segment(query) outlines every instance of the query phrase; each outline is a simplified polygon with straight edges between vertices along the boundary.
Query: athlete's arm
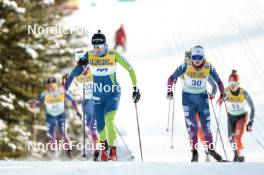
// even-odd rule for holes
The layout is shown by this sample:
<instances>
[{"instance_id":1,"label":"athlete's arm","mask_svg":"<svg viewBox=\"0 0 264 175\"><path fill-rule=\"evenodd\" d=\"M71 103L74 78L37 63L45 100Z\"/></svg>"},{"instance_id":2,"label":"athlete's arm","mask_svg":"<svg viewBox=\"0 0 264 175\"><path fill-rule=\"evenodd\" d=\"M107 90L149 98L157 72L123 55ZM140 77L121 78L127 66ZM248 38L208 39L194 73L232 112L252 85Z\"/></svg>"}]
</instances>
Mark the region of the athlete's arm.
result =
<instances>
[{"instance_id":1,"label":"athlete's arm","mask_svg":"<svg viewBox=\"0 0 264 175\"><path fill-rule=\"evenodd\" d=\"M45 96L45 92L43 92L40 94L39 95L36 100L37 100L39 104L41 101L41 104L44 100Z\"/></svg>"},{"instance_id":2,"label":"athlete's arm","mask_svg":"<svg viewBox=\"0 0 264 175\"><path fill-rule=\"evenodd\" d=\"M209 76L208 81L212 88L212 91L210 95L211 95L215 96L217 92L217 86L215 82L211 76Z\"/></svg>"},{"instance_id":3,"label":"athlete's arm","mask_svg":"<svg viewBox=\"0 0 264 175\"><path fill-rule=\"evenodd\" d=\"M78 113L79 113L79 112L78 108L77 103L74 99L72 95L67 91L65 92L65 96L72 104L73 109Z\"/></svg>"},{"instance_id":4,"label":"athlete's arm","mask_svg":"<svg viewBox=\"0 0 264 175\"><path fill-rule=\"evenodd\" d=\"M116 53L116 61L124 68L129 72L130 78L134 87L135 86L137 85L137 80L136 75L134 70L127 60L122 56L118 53L116 51L115 55Z\"/></svg>"},{"instance_id":5,"label":"athlete's arm","mask_svg":"<svg viewBox=\"0 0 264 175\"><path fill-rule=\"evenodd\" d=\"M178 67L175 71L168 79L167 86L169 91L170 89L171 91L172 86L174 81L177 81L178 77L185 73L187 66L186 62L185 64L184 62L180 67Z\"/></svg>"},{"instance_id":6,"label":"athlete's arm","mask_svg":"<svg viewBox=\"0 0 264 175\"><path fill-rule=\"evenodd\" d=\"M253 121L255 113L255 109L254 104L252 99L248 93L248 92L244 90L243 92L245 97L246 97L246 100L249 106L251 111L250 114L250 120L252 120Z\"/></svg>"},{"instance_id":7,"label":"athlete's arm","mask_svg":"<svg viewBox=\"0 0 264 175\"><path fill-rule=\"evenodd\" d=\"M88 62L89 61L87 61L83 62L79 60L83 59L87 59L88 60L88 52L84 54L77 53L75 56L75 59L79 59L78 64L73 70L70 74L67 80L66 79L65 88L66 92L69 88L74 78L80 75L83 71L83 66L87 66ZM83 63L83 65L81 64L79 63Z\"/></svg>"},{"instance_id":8,"label":"athlete's arm","mask_svg":"<svg viewBox=\"0 0 264 175\"><path fill-rule=\"evenodd\" d=\"M218 87L219 90L221 95L225 94L224 93L224 86L219 76L214 67L211 67L210 71L210 75L216 83L217 83Z\"/></svg>"}]
</instances>

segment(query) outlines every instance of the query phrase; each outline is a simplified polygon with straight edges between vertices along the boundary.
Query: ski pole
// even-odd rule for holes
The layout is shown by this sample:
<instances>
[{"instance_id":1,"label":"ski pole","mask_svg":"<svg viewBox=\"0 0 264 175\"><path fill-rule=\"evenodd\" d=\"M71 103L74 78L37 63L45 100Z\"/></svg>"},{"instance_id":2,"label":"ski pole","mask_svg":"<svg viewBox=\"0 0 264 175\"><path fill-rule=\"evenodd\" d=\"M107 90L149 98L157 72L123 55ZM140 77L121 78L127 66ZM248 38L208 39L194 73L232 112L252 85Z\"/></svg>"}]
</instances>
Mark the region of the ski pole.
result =
<instances>
[{"instance_id":1,"label":"ski pole","mask_svg":"<svg viewBox=\"0 0 264 175\"><path fill-rule=\"evenodd\" d=\"M170 119L170 110L171 104L171 100L170 98L169 105L168 116L167 120L167 124L166 131L169 132L169 125L170 121L169 123Z\"/></svg>"},{"instance_id":2,"label":"ski pole","mask_svg":"<svg viewBox=\"0 0 264 175\"><path fill-rule=\"evenodd\" d=\"M173 103L172 116L171 131L171 149L175 148L174 147L173 141L174 133L174 115L175 101L175 97L174 99L175 93L175 84L174 82L173 96Z\"/></svg>"},{"instance_id":3,"label":"ski pole","mask_svg":"<svg viewBox=\"0 0 264 175\"><path fill-rule=\"evenodd\" d=\"M220 126L220 120L222 108L222 106L220 106L218 119L219 123ZM221 130L219 129L221 128L217 128L215 141L215 145L217 145L218 137L218 129Z\"/></svg>"},{"instance_id":4,"label":"ski pole","mask_svg":"<svg viewBox=\"0 0 264 175\"><path fill-rule=\"evenodd\" d=\"M139 141L140 150L141 158L142 163L143 161L143 154L142 151L143 153L142 148L141 141L140 130L138 117L138 113L137 104L135 103L136 116L137 122L137 126Z\"/></svg>"},{"instance_id":5,"label":"ski pole","mask_svg":"<svg viewBox=\"0 0 264 175\"><path fill-rule=\"evenodd\" d=\"M63 75L61 85L62 85L64 92L64 121L63 125L64 129L63 127L64 131L63 129L64 134L63 132L64 135L64 139L63 142L65 142L66 134L66 106L67 108L66 103L66 97L67 93L65 89L65 84L68 76L66 73L65 78Z\"/></svg>"},{"instance_id":6,"label":"ski pole","mask_svg":"<svg viewBox=\"0 0 264 175\"><path fill-rule=\"evenodd\" d=\"M222 143L223 150L225 154L226 159L228 160L227 154L225 148L222 136L220 129L220 128L217 118L215 110L213 104L212 99L210 99L211 104L213 111L217 126L220 138L220 139Z\"/></svg>"},{"instance_id":7,"label":"ski pole","mask_svg":"<svg viewBox=\"0 0 264 175\"><path fill-rule=\"evenodd\" d=\"M83 153L82 157L84 157L85 159L86 155L86 145L85 147L86 143L86 121L85 106L85 85L84 80L85 76L84 78L85 74L85 67L83 64L82 68L83 67L82 77L83 89L83 95L82 104L83 120Z\"/></svg>"},{"instance_id":8,"label":"ski pole","mask_svg":"<svg viewBox=\"0 0 264 175\"><path fill-rule=\"evenodd\" d=\"M256 135L252 132L251 132L253 136L257 142L260 146L261 147L264 149L264 145Z\"/></svg>"},{"instance_id":9,"label":"ski pole","mask_svg":"<svg viewBox=\"0 0 264 175\"><path fill-rule=\"evenodd\" d=\"M118 134L122 141L128 153L131 157L131 159L134 159L135 158L132 153L129 149L123 138L121 133L117 127L115 126L116 129Z\"/></svg>"}]
</instances>

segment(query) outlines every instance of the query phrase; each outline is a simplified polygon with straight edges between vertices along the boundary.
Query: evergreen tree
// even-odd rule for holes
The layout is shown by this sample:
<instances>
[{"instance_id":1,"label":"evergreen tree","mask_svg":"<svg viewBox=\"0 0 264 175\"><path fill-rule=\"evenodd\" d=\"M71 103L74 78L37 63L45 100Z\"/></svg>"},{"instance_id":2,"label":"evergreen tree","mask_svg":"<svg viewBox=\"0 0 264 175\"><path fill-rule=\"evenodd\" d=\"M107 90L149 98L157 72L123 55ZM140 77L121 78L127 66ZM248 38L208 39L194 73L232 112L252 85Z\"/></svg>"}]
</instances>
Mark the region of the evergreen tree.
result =
<instances>
[{"instance_id":1,"label":"evergreen tree","mask_svg":"<svg viewBox=\"0 0 264 175\"><path fill-rule=\"evenodd\" d=\"M34 115L29 111L30 105L30 100L35 98L43 90L44 86L43 81L50 75L57 72L71 64L71 55L74 49L68 44L72 37L71 34L54 33L42 34L29 32L29 26L37 25L39 27L55 26L67 13L62 10L61 5L67 0L58 0L55 2L52 0L0 0L0 159L8 157L20 157L27 154L26 143L32 139L32 123L34 120ZM44 117L41 118L44 124Z\"/></svg>"}]
</instances>

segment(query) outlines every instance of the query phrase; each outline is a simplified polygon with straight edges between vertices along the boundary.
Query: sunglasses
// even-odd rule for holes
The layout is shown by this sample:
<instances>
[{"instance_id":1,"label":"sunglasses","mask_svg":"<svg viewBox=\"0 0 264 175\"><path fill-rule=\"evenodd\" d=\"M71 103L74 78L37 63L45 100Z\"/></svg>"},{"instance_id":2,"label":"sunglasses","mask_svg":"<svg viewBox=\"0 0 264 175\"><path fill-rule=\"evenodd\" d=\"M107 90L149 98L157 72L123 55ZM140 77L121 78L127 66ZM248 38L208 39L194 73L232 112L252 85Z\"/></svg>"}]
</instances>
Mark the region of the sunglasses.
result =
<instances>
[{"instance_id":1,"label":"sunglasses","mask_svg":"<svg viewBox=\"0 0 264 175\"><path fill-rule=\"evenodd\" d=\"M238 86L239 84L239 82L233 81L229 81L229 86Z\"/></svg>"},{"instance_id":2,"label":"sunglasses","mask_svg":"<svg viewBox=\"0 0 264 175\"><path fill-rule=\"evenodd\" d=\"M106 46L103 44L97 44L93 46L95 47L93 48L98 49L102 49Z\"/></svg>"},{"instance_id":3,"label":"sunglasses","mask_svg":"<svg viewBox=\"0 0 264 175\"><path fill-rule=\"evenodd\" d=\"M204 58L204 56L200 55L192 55L192 60L203 60Z\"/></svg>"}]
</instances>

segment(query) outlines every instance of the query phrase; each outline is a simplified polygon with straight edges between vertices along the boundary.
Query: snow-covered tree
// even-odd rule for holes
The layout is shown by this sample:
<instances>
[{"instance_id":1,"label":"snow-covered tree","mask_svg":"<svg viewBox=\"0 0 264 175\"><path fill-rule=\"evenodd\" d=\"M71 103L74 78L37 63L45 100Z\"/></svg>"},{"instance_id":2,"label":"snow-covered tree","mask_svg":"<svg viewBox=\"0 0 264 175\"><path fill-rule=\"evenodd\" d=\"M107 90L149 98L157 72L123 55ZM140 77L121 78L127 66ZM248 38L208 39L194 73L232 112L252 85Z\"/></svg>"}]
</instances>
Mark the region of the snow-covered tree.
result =
<instances>
[{"instance_id":1,"label":"snow-covered tree","mask_svg":"<svg viewBox=\"0 0 264 175\"><path fill-rule=\"evenodd\" d=\"M0 158L11 157L19 157L26 154L25 142L32 139L31 129L34 117L33 113L29 112L29 101L44 89L44 80L49 76L70 64L71 60L70 56L74 50L68 44L73 35L57 32L47 31L50 33L40 33L41 30L35 33L30 31L34 26L46 28L57 25L62 18L69 13L64 11L60 6L67 1L65 0L0 0ZM41 121L45 120L42 116Z\"/></svg>"}]
</instances>

